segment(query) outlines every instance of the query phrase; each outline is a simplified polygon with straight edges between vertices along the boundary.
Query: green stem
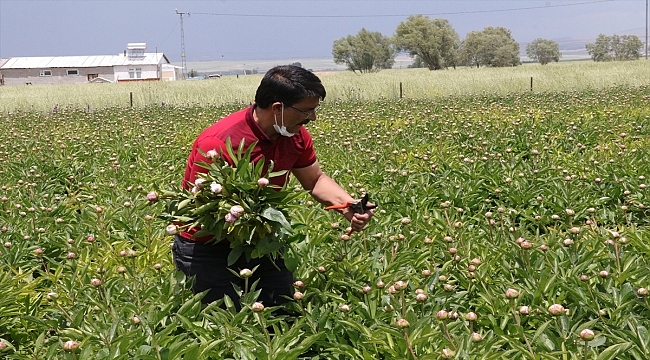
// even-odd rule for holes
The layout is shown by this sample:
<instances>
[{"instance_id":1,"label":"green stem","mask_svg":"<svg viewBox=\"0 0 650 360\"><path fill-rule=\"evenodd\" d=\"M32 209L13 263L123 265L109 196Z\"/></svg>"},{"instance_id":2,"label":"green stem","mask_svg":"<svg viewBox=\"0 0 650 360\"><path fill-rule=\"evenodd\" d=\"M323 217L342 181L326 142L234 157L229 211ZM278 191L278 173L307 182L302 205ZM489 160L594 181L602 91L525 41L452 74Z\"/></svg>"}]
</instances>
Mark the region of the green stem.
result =
<instances>
[{"instance_id":1,"label":"green stem","mask_svg":"<svg viewBox=\"0 0 650 360\"><path fill-rule=\"evenodd\" d=\"M535 357L533 349L529 341L526 336L523 328L521 325L520 319L517 314L514 307L514 302L512 302L512 312L516 323L522 330L522 335L528 348L530 354L532 359L533 359L537 358Z\"/></svg>"},{"instance_id":2,"label":"green stem","mask_svg":"<svg viewBox=\"0 0 650 360\"><path fill-rule=\"evenodd\" d=\"M418 359L414 350L411 342L408 336L406 329L404 331L404 336L409 350L414 360L416 360Z\"/></svg>"},{"instance_id":3,"label":"green stem","mask_svg":"<svg viewBox=\"0 0 650 360\"><path fill-rule=\"evenodd\" d=\"M273 353L273 349L270 334L267 328L263 317L258 313L255 314L255 315L258 322L261 326L265 335L266 340L268 349L268 355L269 355L268 359L273 359L274 355Z\"/></svg>"}]
</instances>

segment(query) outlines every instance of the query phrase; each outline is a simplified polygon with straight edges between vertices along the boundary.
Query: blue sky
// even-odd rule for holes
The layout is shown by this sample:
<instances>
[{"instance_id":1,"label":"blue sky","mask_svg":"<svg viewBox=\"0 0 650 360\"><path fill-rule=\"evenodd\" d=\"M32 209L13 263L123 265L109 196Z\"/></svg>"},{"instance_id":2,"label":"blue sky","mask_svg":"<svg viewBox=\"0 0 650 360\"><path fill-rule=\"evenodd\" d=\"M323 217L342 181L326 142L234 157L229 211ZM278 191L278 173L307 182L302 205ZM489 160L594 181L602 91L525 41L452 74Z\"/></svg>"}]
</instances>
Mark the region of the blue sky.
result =
<instances>
[{"instance_id":1,"label":"blue sky","mask_svg":"<svg viewBox=\"0 0 650 360\"><path fill-rule=\"evenodd\" d=\"M174 10L189 13L183 20L187 61L296 59L307 58L331 58L332 41L358 32L362 27L391 37L399 23L412 14L424 14L432 18L447 18L462 38L469 32L491 26L507 27L519 43L526 43L540 37L555 40L566 46L593 41L598 34L634 34L645 40L646 0L582 0L540 1L516 0L505 1L435 0L281 0L274 1L232 0L179 1L101 0L69 1L0 0L0 57L86 55L104 55L121 53L128 42L147 42L148 52L164 52L173 63L181 60L181 34L180 17Z\"/></svg>"}]
</instances>

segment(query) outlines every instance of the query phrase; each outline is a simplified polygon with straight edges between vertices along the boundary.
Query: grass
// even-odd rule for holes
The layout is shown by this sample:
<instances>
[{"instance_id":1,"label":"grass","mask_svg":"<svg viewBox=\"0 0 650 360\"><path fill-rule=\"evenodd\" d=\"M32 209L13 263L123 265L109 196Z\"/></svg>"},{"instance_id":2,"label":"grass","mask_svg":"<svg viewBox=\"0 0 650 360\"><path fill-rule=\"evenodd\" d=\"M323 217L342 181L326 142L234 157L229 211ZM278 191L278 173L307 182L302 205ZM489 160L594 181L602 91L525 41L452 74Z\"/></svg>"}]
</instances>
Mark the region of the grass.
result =
<instances>
[{"instance_id":1,"label":"grass","mask_svg":"<svg viewBox=\"0 0 650 360\"><path fill-rule=\"evenodd\" d=\"M639 61L599 63L589 61L553 63L548 65L528 64L512 68L470 68L462 67L440 71L430 71L426 69L395 69L366 74L355 74L348 71L342 72L319 73L328 91L327 100L358 101L374 100L379 98L396 99L400 97L400 83L403 97L414 99L430 99L453 95L464 95L479 94L484 92L501 95L528 92L533 78L533 92L576 91L590 89L598 89L622 85L637 86L650 83L650 62L643 60ZM131 93L133 98L133 106L137 107L163 103L178 105L242 104L247 105L253 101L254 93L263 74L236 77L228 76L217 80L104 84L46 85L0 87L0 112L9 112L17 110L30 111L50 111L55 107L88 108L92 110L115 106L131 107Z\"/></svg>"}]
</instances>

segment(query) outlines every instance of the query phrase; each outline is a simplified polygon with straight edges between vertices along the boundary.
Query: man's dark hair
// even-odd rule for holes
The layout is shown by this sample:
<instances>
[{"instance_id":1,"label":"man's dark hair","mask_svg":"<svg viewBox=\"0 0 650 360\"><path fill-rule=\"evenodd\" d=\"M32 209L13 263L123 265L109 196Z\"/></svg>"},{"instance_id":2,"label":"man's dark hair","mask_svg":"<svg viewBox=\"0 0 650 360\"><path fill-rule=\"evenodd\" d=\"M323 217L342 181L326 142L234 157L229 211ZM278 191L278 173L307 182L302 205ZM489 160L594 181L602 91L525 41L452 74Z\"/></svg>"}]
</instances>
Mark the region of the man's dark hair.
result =
<instances>
[{"instance_id":1,"label":"man's dark hair","mask_svg":"<svg viewBox=\"0 0 650 360\"><path fill-rule=\"evenodd\" d=\"M298 66L287 65L273 67L265 75L256 91L255 102L259 107L265 109L269 107L275 102L282 102L287 106L291 106L299 102L306 97L318 97L322 100L326 95L326 91L319 78L310 71Z\"/></svg>"}]
</instances>

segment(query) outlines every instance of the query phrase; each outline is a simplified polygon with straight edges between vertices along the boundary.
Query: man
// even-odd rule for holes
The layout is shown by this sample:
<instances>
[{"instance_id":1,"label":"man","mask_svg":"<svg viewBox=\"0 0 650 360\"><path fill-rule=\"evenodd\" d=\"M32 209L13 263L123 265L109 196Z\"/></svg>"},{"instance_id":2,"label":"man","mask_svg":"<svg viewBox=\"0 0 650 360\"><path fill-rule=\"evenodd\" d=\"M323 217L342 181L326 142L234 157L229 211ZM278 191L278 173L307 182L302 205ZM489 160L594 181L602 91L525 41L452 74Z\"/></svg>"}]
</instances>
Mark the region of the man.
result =
<instances>
[{"instance_id":1,"label":"man","mask_svg":"<svg viewBox=\"0 0 650 360\"><path fill-rule=\"evenodd\" d=\"M258 142L250 157L254 163L264 158L266 170L270 160L274 162L273 171L287 170L287 176L271 178L271 183L281 186L285 184L291 172L314 199L325 205L344 204L353 200L349 194L322 171L316 158L311 137L304 125L316 119L321 100L325 98L326 92L319 78L311 72L296 66L277 66L267 72L256 91L255 103L248 108L228 115L203 131L196 140L189 156L183 184L187 188L191 187L198 174L207 171L195 163L209 160L201 154L215 149L232 164L225 150L225 142L229 137L235 146L245 139L244 148L248 148L253 142ZM194 293L210 289L203 302L208 303L227 295L238 304L238 296L232 284L243 286L240 279L228 270L227 261L230 248L226 241L205 243L211 238L192 238L193 232L182 232L176 236L172 249L176 267L188 276L195 276ZM269 258L254 259L249 263L241 257L231 268L236 271L246 268L250 269L259 266L249 283L259 279L260 296L258 300L266 306L274 306L284 303L292 294L293 275L280 260L274 264ZM353 231L361 231L369 221L373 214L371 210L359 214L345 208L337 210L348 220Z\"/></svg>"}]
</instances>

